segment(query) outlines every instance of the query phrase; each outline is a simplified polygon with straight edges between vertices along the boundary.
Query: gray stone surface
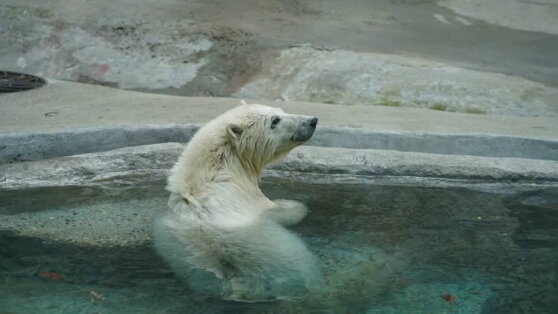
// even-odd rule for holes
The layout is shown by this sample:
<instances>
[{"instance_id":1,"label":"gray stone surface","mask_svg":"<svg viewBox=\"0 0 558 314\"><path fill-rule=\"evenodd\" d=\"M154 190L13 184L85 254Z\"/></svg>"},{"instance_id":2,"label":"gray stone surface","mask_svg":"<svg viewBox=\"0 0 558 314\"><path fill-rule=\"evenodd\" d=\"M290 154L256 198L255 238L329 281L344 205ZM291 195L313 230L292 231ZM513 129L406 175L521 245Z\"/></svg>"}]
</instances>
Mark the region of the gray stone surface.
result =
<instances>
[{"instance_id":1,"label":"gray stone surface","mask_svg":"<svg viewBox=\"0 0 558 314\"><path fill-rule=\"evenodd\" d=\"M206 21L191 12L196 8L195 4L177 0L152 1L148 0L135 1L133 6L127 0L107 1L82 1L78 0L45 2L30 0L14 1L8 0L0 4L0 30L0 65L2 69L36 74L46 77L113 86L126 89L139 89L188 95L224 96L239 77L250 71L248 55L253 56L253 51L248 54L236 49L252 42L246 32ZM260 49L252 45L252 50Z\"/></svg>"},{"instance_id":2,"label":"gray stone surface","mask_svg":"<svg viewBox=\"0 0 558 314\"><path fill-rule=\"evenodd\" d=\"M558 161L517 158L497 158L473 156L459 156L379 150L351 149L304 146L294 150L282 162L272 165L270 169L284 171L323 174L337 174L379 176L407 176L462 179L505 180L550 181L558 181ZM108 185L115 178L127 188L134 185L163 179L178 157L183 145L176 143L161 144L129 147L106 152L94 153L30 162L22 162L0 166L2 188L12 190L25 188L53 186L95 185L99 186Z\"/></svg>"},{"instance_id":3,"label":"gray stone surface","mask_svg":"<svg viewBox=\"0 0 558 314\"><path fill-rule=\"evenodd\" d=\"M239 105L239 99L208 97L181 97L128 91L92 85L51 80L48 85L40 89L21 93L0 94L0 133L57 131L72 128L116 126L136 126L178 124L197 124L204 123L230 108ZM298 102L274 102L262 100L246 100L250 103L260 103L283 108L286 112L315 115L319 118L319 126L344 127L359 128L389 132L435 133L446 134L486 134L554 139L558 133L558 119L554 117L530 117L496 116L442 112L443 111L381 106L342 106L318 103Z\"/></svg>"},{"instance_id":4,"label":"gray stone surface","mask_svg":"<svg viewBox=\"0 0 558 314\"><path fill-rule=\"evenodd\" d=\"M268 61L254 81L243 86L234 96L244 98L296 101L305 101L349 105L379 105L401 107L416 107L447 111L527 116L558 117L558 89L516 77L499 74L469 70L423 60L393 56L337 50L331 51L303 47L284 50L276 59Z\"/></svg>"},{"instance_id":5,"label":"gray stone surface","mask_svg":"<svg viewBox=\"0 0 558 314\"><path fill-rule=\"evenodd\" d=\"M407 152L417 152L452 155L469 155L493 157L516 157L536 159L558 160L558 141L549 139L485 134L451 134L396 132L340 127L320 127L320 131L307 144L313 146L365 149L393 150ZM125 147L170 142L188 142L199 127L198 125L183 125L150 126L138 127L131 126L111 127L113 126L79 129L69 129L51 132L31 132L0 134L1 147L0 152L0 164L22 161L28 161L102 151Z\"/></svg>"},{"instance_id":6,"label":"gray stone surface","mask_svg":"<svg viewBox=\"0 0 558 314\"><path fill-rule=\"evenodd\" d=\"M313 65L303 67L314 85L319 84L322 89L334 89L330 93L302 86L281 93L285 98L344 103L386 103L464 111L518 115L544 115L555 112L556 98L550 87L558 88L558 46L554 0L534 1L443 1L349 0L342 3L329 0L280 1L270 0L250 0L226 1L136 0L132 6L128 0L105 1L57 0L48 1L26 0L4 0L0 6L0 69L35 73L44 77L101 84L123 88L192 96L231 96L240 89L245 95L254 85L244 86L256 78L273 80L273 74L285 79L292 76L292 67L275 67L272 76L264 66L269 60ZM320 67L335 55L340 64L329 68L326 74ZM265 87L258 93L270 92L260 98L275 98L278 92ZM301 45L320 49L312 54L299 53ZM332 82L333 77L343 77L344 83ZM521 31L516 29L543 31L547 33Z\"/></svg>"},{"instance_id":7,"label":"gray stone surface","mask_svg":"<svg viewBox=\"0 0 558 314\"><path fill-rule=\"evenodd\" d=\"M177 159L184 144L174 143L159 144L130 147L104 152L93 153L31 162L21 162L0 166L0 180L3 189L15 189L48 186L69 186L90 185L98 182L101 186L115 178L130 178L130 184L134 182L148 182L166 179L167 172Z\"/></svg>"},{"instance_id":8,"label":"gray stone surface","mask_svg":"<svg viewBox=\"0 0 558 314\"><path fill-rule=\"evenodd\" d=\"M4 57L3 63L15 63L18 67L54 77L75 80L87 78L92 81L101 82L127 89L148 87L154 89L179 88L191 82L198 74L199 69L207 64L209 59L202 57L212 46L212 42L202 37L189 34L179 36L176 25L160 23L162 25L142 24L128 25L124 27L116 25L108 25L100 26L94 31L71 25L60 27L46 25L34 30L35 35L44 40L44 45L35 46L27 51L21 53L15 60ZM173 29L175 31L162 34L157 31L161 28ZM138 40L137 35L140 31L145 40ZM121 33L129 33L123 41ZM49 46L48 41L57 43Z\"/></svg>"},{"instance_id":9,"label":"gray stone surface","mask_svg":"<svg viewBox=\"0 0 558 314\"><path fill-rule=\"evenodd\" d=\"M198 129L198 125L171 125L169 126L105 127L72 129L50 132L37 132L11 133L0 135L0 141L2 145L0 151L0 164L22 161L39 160L86 153L106 151L118 148L150 144L173 142L187 142Z\"/></svg>"},{"instance_id":10,"label":"gray stone surface","mask_svg":"<svg viewBox=\"0 0 558 314\"><path fill-rule=\"evenodd\" d=\"M430 177L464 179L505 180L555 181L558 177L558 161L534 160L519 158L495 158L472 156L455 156L419 153L409 153L393 151L373 150L356 150L336 148L301 147L289 155L284 162L273 166L273 169L286 171L336 174L400 176Z\"/></svg>"},{"instance_id":11,"label":"gray stone surface","mask_svg":"<svg viewBox=\"0 0 558 314\"><path fill-rule=\"evenodd\" d=\"M537 1L515 0L493 0L489 1L477 0L442 0L437 3L443 6L451 9L458 14L485 21L494 24L515 29L539 32L544 32L554 34L558 34L558 1L554 0L541 0Z\"/></svg>"},{"instance_id":12,"label":"gray stone surface","mask_svg":"<svg viewBox=\"0 0 558 314\"><path fill-rule=\"evenodd\" d=\"M116 246L138 245L150 241L150 226L154 218L162 214L166 209L167 194L164 190L164 182L169 170L183 148L183 144L167 143L124 148L107 152L95 153L31 162L23 162L0 166L0 197L3 201L0 205L0 231L8 231L25 236L37 237L81 245ZM360 150L304 146L296 149L282 162L271 166L265 177L284 176L295 176L300 180L329 183L377 177L380 181L389 178L389 185L413 185L443 187L466 187L492 193L508 193L518 190L538 189L558 185L558 161L552 161L511 158L496 158L469 156L455 156L375 150ZM513 187L505 182L513 181Z\"/></svg>"},{"instance_id":13,"label":"gray stone surface","mask_svg":"<svg viewBox=\"0 0 558 314\"><path fill-rule=\"evenodd\" d=\"M391 150L406 152L416 152L452 155L468 155L492 157L516 157L538 159L558 160L558 140L514 136L505 136L493 134L473 133L460 134L409 132L387 132L380 130L374 130L350 128L324 127L307 143L313 146L335 147L359 149L368 149Z\"/></svg>"},{"instance_id":14,"label":"gray stone surface","mask_svg":"<svg viewBox=\"0 0 558 314\"><path fill-rule=\"evenodd\" d=\"M237 99L223 98L192 98L140 93L84 84L52 81L46 86L33 92L0 94L0 163L50 158L90 152L104 151L121 147L168 142L187 142L199 125L240 103ZM518 157L557 160L557 150L558 118L537 118L451 113L439 111L381 106L342 106L316 103L252 101L248 103L260 103L282 107L286 112L314 115L319 118L319 130L309 144L317 146L393 150L456 155L460 154L499 157Z\"/></svg>"}]
</instances>

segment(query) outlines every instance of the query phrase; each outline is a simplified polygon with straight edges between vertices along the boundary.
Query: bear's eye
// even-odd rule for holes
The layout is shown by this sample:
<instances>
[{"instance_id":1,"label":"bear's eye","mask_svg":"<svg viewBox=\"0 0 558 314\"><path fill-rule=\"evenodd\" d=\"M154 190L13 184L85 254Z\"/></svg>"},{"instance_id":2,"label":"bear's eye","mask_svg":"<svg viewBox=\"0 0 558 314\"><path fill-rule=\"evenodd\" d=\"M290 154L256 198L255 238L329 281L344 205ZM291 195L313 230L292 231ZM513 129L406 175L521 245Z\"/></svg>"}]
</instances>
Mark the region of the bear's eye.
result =
<instances>
[{"instance_id":1,"label":"bear's eye","mask_svg":"<svg viewBox=\"0 0 558 314\"><path fill-rule=\"evenodd\" d=\"M275 128L276 126L281 120L279 117L274 117L272 121L271 128Z\"/></svg>"}]
</instances>

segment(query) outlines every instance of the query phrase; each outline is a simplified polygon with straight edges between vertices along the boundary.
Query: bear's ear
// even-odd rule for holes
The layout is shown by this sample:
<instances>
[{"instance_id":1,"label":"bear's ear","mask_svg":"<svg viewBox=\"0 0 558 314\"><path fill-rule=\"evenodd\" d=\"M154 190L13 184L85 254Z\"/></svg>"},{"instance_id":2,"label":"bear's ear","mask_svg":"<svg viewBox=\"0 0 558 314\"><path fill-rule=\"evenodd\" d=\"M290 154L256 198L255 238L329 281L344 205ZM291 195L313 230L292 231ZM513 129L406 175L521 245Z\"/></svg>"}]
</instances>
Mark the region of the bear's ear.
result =
<instances>
[{"instance_id":1,"label":"bear's ear","mask_svg":"<svg viewBox=\"0 0 558 314\"><path fill-rule=\"evenodd\" d=\"M238 125L233 123L229 123L227 126L227 131L230 137L236 140L237 139L242 135L243 131L243 129Z\"/></svg>"},{"instance_id":2,"label":"bear's ear","mask_svg":"<svg viewBox=\"0 0 558 314\"><path fill-rule=\"evenodd\" d=\"M240 102L241 104L241 106L247 106L247 104L243 98Z\"/></svg>"}]
</instances>

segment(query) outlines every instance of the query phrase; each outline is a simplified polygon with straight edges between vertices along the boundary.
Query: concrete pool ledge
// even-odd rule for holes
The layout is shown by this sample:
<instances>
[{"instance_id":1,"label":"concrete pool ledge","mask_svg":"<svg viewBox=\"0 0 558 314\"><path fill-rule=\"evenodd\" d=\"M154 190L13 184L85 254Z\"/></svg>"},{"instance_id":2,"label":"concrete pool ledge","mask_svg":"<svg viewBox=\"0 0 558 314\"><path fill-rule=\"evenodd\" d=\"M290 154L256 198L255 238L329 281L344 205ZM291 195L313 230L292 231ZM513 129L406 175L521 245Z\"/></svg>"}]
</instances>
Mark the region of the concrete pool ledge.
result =
<instances>
[{"instance_id":1,"label":"concrete pool ledge","mask_svg":"<svg viewBox=\"0 0 558 314\"><path fill-rule=\"evenodd\" d=\"M473 133L467 134L453 134L401 132L343 127L321 126L307 145L313 146L361 149L372 149L452 155L469 155L491 157L513 157L549 160L558 160L558 140L542 138ZM188 142L199 128L200 124L184 124L178 125L114 126L104 126L84 128L74 128L55 131L33 132L21 132L0 134L0 164L45 159L94 152L105 151L125 147L170 142Z\"/></svg>"},{"instance_id":2,"label":"concrete pool ledge","mask_svg":"<svg viewBox=\"0 0 558 314\"><path fill-rule=\"evenodd\" d=\"M37 237L70 244L106 247L143 245L151 242L151 226L153 219L165 213L167 196L163 186L169 170L185 145L178 143L157 144L122 148L114 150L35 161L13 163L0 166L0 232L9 232L20 236ZM558 161L517 158L502 158L435 154L378 150L335 148L304 146L295 149L284 161L273 165L264 174L263 183L279 178L314 184L349 183L370 184L371 190L383 186L415 186L448 189L456 188L496 194L511 194L555 188L558 184Z\"/></svg>"},{"instance_id":3,"label":"concrete pool ledge","mask_svg":"<svg viewBox=\"0 0 558 314\"><path fill-rule=\"evenodd\" d=\"M413 177L464 180L507 181L533 183L558 183L558 161L517 158L501 158L472 156L435 154L381 150L335 148L303 146L294 150L281 162L271 165L269 169L274 170L301 173L337 175ZM14 163L0 166L0 174L1 190L15 190L41 187L74 186L80 185L110 188L122 187L131 188L135 185L147 184L156 180L163 181L185 145L177 143L164 143L124 148L103 152L91 153L37 161Z\"/></svg>"},{"instance_id":4,"label":"concrete pool ledge","mask_svg":"<svg viewBox=\"0 0 558 314\"><path fill-rule=\"evenodd\" d=\"M187 142L199 126L221 113L239 104L239 100L230 98L182 97L127 91L99 86L50 80L48 85L38 90L0 95L0 164L23 161L36 160L103 151L125 147L168 142ZM309 145L331 147L389 150L437 154L558 160L558 119L453 113L433 110L379 106L354 106L292 102L247 101L251 103L261 103L283 108L287 112L316 115L320 120L318 130Z\"/></svg>"}]
</instances>

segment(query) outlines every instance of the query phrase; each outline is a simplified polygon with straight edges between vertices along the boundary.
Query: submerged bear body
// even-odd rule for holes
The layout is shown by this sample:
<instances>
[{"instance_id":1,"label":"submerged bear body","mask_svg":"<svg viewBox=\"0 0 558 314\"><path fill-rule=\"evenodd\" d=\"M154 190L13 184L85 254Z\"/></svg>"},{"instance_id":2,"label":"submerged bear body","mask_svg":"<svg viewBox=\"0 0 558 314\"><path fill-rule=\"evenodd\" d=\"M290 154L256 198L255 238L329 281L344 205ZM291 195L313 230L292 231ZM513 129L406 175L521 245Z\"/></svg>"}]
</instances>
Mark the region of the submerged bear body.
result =
<instances>
[{"instance_id":1,"label":"submerged bear body","mask_svg":"<svg viewBox=\"0 0 558 314\"><path fill-rule=\"evenodd\" d=\"M170 173L167 187L171 194L169 201L169 213L156 223L154 232L155 248L176 274L195 290L212 294L219 294L225 299L250 302L299 297L311 286L320 280L316 259L300 238L284 227L300 222L308 212L304 204L288 200L269 200L259 189L259 180L263 169L266 165L283 157L292 149L308 140L315 130L317 119L313 117L287 114L280 109L257 105L241 105L216 118L200 129L187 146Z\"/></svg>"}]
</instances>

